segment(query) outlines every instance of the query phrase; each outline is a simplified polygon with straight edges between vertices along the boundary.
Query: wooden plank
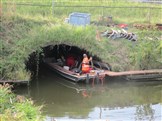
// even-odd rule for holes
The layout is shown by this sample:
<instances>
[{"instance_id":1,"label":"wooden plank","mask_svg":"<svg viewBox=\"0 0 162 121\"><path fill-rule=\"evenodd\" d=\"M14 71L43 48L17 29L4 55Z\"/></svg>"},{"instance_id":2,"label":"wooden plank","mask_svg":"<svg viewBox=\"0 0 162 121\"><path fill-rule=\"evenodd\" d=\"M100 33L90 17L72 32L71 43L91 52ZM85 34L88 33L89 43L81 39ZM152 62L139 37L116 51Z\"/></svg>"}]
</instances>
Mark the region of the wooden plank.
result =
<instances>
[{"instance_id":1,"label":"wooden plank","mask_svg":"<svg viewBox=\"0 0 162 121\"><path fill-rule=\"evenodd\" d=\"M162 74L162 69L157 69L153 70L145 70L133 71L129 71L119 72L105 71L104 73L108 76L122 76L133 75L137 75L142 74L140 75L153 74Z\"/></svg>"},{"instance_id":2,"label":"wooden plank","mask_svg":"<svg viewBox=\"0 0 162 121\"><path fill-rule=\"evenodd\" d=\"M127 76L127 79L135 80L144 79L150 79L148 80L153 79L158 79L162 78L162 74L149 74L145 75L131 75Z\"/></svg>"},{"instance_id":3,"label":"wooden plank","mask_svg":"<svg viewBox=\"0 0 162 121\"><path fill-rule=\"evenodd\" d=\"M0 83L29 83L29 80L0 80Z\"/></svg>"}]
</instances>

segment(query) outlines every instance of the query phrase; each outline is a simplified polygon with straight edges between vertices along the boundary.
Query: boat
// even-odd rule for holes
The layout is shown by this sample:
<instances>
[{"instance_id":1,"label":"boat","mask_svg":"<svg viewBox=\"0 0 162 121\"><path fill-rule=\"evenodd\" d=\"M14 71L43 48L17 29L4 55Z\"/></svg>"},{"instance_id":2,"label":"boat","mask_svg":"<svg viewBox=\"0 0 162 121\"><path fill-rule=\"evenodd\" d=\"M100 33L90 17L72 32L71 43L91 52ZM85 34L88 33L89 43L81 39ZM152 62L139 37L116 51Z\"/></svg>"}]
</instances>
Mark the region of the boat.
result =
<instances>
[{"instance_id":1,"label":"boat","mask_svg":"<svg viewBox=\"0 0 162 121\"><path fill-rule=\"evenodd\" d=\"M80 67L77 68L69 69L69 67L65 65L63 65L62 61L61 63L61 59L57 59L57 60L54 58L44 58L43 61L49 68L57 73L63 77L72 81L76 82L80 82L82 81L89 82L90 79L100 79L101 77L105 77L105 70L111 70L111 68L108 64L101 62L93 60L93 65L94 69L89 72L91 73L81 74L77 72L79 71L75 71ZM80 66L81 68L81 63Z\"/></svg>"}]
</instances>

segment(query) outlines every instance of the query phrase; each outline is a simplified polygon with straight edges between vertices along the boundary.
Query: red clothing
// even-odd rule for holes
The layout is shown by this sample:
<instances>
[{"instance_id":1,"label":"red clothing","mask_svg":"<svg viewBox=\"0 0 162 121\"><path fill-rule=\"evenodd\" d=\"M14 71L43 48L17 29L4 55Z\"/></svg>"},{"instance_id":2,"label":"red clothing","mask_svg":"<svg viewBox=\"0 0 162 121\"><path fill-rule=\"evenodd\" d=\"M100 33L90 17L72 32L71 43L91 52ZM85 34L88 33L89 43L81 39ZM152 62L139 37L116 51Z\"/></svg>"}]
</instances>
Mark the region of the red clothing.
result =
<instances>
[{"instance_id":1,"label":"red clothing","mask_svg":"<svg viewBox=\"0 0 162 121\"><path fill-rule=\"evenodd\" d=\"M70 67L74 66L75 64L75 60L73 56L68 56L66 60L66 65Z\"/></svg>"}]
</instances>

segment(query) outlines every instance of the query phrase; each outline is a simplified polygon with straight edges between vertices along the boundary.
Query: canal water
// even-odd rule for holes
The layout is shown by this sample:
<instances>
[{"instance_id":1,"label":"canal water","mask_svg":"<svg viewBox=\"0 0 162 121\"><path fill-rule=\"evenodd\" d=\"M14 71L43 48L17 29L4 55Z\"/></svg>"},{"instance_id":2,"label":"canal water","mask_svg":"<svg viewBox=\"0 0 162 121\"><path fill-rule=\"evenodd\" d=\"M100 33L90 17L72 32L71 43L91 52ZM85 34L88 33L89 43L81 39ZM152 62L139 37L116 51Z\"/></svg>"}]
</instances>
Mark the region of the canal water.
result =
<instances>
[{"instance_id":1,"label":"canal water","mask_svg":"<svg viewBox=\"0 0 162 121\"><path fill-rule=\"evenodd\" d=\"M26 96L30 98L34 101L36 105L43 105L42 111L45 116L45 121L53 121L58 120L56 121L70 120L74 121L81 120L87 121L88 120L92 120L115 121L162 121L162 82L153 80L148 82L143 80L137 82L133 81L129 82L121 78L117 79L109 79L108 77L103 85L99 84L93 84L95 85L89 84L88 85L81 83L77 84L70 82L51 72L43 72L39 78L39 79L31 81L30 88L20 87L16 90L16 93L22 95Z\"/></svg>"}]
</instances>

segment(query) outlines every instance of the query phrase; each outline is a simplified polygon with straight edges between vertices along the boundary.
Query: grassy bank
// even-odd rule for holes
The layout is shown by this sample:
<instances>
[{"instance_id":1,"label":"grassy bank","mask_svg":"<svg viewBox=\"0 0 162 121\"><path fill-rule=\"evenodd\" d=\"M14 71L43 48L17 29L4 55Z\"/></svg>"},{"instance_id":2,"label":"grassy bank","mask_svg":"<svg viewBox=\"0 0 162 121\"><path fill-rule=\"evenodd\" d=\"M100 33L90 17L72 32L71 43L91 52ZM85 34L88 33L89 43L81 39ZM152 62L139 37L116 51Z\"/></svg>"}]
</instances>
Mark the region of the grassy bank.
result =
<instances>
[{"instance_id":1,"label":"grassy bank","mask_svg":"<svg viewBox=\"0 0 162 121\"><path fill-rule=\"evenodd\" d=\"M8 85L0 85L0 97L1 95L0 102L0 121L32 121L43 121L43 117L41 116L40 107L36 107L31 100L25 98L25 97L18 95L17 96L11 92L11 87Z\"/></svg>"},{"instance_id":2,"label":"grassy bank","mask_svg":"<svg viewBox=\"0 0 162 121\"><path fill-rule=\"evenodd\" d=\"M152 4L135 2L131 2L131 0L119 0L115 2L112 0L95 0L95 2L92 0L85 1L83 0L74 0L76 1L71 0L65 1L67 0L54 0L54 2L51 0L40 1L36 0L25 0L21 1L13 0L3 0L4 3L11 3L9 4L5 4L6 8L11 10L22 15L40 15L44 17L47 16L53 16L63 20L71 13L74 12L87 12L91 14L91 19L92 21L96 21L98 19L102 16L112 16L114 21L118 23L122 22L131 24L136 23L161 23L162 21L160 17L159 18L162 7L158 4Z\"/></svg>"},{"instance_id":3,"label":"grassy bank","mask_svg":"<svg viewBox=\"0 0 162 121\"><path fill-rule=\"evenodd\" d=\"M137 34L138 36L138 42L131 42L127 40L123 39L113 40L105 38L102 38L102 41L97 41L95 37L96 37L96 30L98 29L102 31L108 28L107 27L101 26L96 26L92 24L86 27L75 27L64 23L64 19L67 17L70 12L78 11L83 12L90 12L92 15L92 21L98 22L98 18L100 17L102 12L98 9L94 8L87 8L87 9L79 7L63 8L56 7L53 16L52 12L52 8L47 7L35 6L17 6L14 1L12 4L3 4L3 13L1 19L0 32L1 40L1 58L0 63L1 79L29 80L31 73L26 71L26 67L25 62L28 61L29 55L34 52L41 53L43 47L50 45L54 45L65 44L79 47L79 48L87 50L92 56L95 55L111 65L114 71L120 71L134 69L145 69L162 68L162 49L160 35L161 37L160 31L156 30L140 30L132 28L132 24L137 22L144 23L148 24L148 21L143 20L138 18L145 16L145 13L141 14L137 14L139 11L135 14L133 9L130 14L127 10L115 9L111 8L111 14L115 23L123 23L121 22L129 23L129 30ZM154 24L158 21L159 23L159 10L155 8L155 12L152 13L152 24ZM114 6L123 6L126 4L123 2L110 2L109 5ZM79 1L81 2L74 2L70 1L67 5L83 5L87 2ZM158 5L143 4L145 7L149 6L160 7ZM102 3L89 1L94 5L101 5ZM47 4L51 3L47 1L40 3ZM140 6L142 5L136 2L135 5ZM105 13L110 11L104 11L104 15L110 15ZM127 3L131 6L135 4ZM31 2L35 4L37 2ZM120 11L122 14L120 15Z\"/></svg>"}]
</instances>

